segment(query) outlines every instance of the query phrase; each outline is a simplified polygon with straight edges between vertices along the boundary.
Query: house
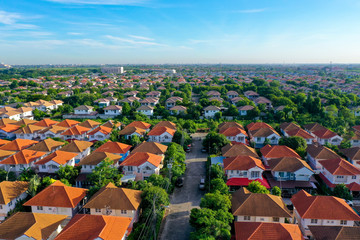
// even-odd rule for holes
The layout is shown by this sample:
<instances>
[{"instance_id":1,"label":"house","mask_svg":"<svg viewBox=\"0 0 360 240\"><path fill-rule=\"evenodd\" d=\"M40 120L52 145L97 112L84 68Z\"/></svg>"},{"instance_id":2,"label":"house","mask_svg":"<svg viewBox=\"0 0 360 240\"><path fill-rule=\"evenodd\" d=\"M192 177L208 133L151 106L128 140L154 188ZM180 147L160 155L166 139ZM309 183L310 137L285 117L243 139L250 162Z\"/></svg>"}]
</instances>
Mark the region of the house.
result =
<instances>
[{"instance_id":1,"label":"house","mask_svg":"<svg viewBox=\"0 0 360 240\"><path fill-rule=\"evenodd\" d=\"M119 161L120 161L122 157L116 154L104 152L92 152L91 154L85 157L76 165L81 166L82 166L81 171L81 173L91 173L95 168L98 165L103 161L107 160L113 162L113 167L118 168L119 166Z\"/></svg>"},{"instance_id":2,"label":"house","mask_svg":"<svg viewBox=\"0 0 360 240\"><path fill-rule=\"evenodd\" d=\"M74 108L74 114L77 115L88 115L93 113L95 111L92 109L95 109L91 106L81 105L81 106Z\"/></svg>"},{"instance_id":3,"label":"house","mask_svg":"<svg viewBox=\"0 0 360 240\"><path fill-rule=\"evenodd\" d=\"M266 180L261 176L265 168L263 164L260 159L248 156L237 156L235 157L231 157L223 159L224 170L227 177L227 183L231 190L237 189L240 187L246 186L253 181L257 181L267 188L271 188L270 187Z\"/></svg>"},{"instance_id":4,"label":"house","mask_svg":"<svg viewBox=\"0 0 360 240\"><path fill-rule=\"evenodd\" d=\"M324 130L320 130L312 132L316 139L319 144L324 145L328 143L334 145L340 145L341 141L342 143L343 138L338 135L330 130L328 129L322 129Z\"/></svg>"},{"instance_id":5,"label":"house","mask_svg":"<svg viewBox=\"0 0 360 240\"><path fill-rule=\"evenodd\" d=\"M74 216L66 226L54 240L62 240L85 239L99 239L105 240L118 239L125 240L130 233L131 229L129 227L131 222L131 218L123 217L112 216L102 215L98 215L78 214Z\"/></svg>"},{"instance_id":6,"label":"house","mask_svg":"<svg viewBox=\"0 0 360 240\"><path fill-rule=\"evenodd\" d=\"M78 126L84 127L87 128L92 129L92 130L101 125L101 123L88 119L90 120L87 120L77 125Z\"/></svg>"},{"instance_id":7,"label":"house","mask_svg":"<svg viewBox=\"0 0 360 240\"><path fill-rule=\"evenodd\" d=\"M26 149L35 144L39 142L38 141L23 139L16 139L12 141L11 141L0 147L0 150L13 151L20 151L24 149Z\"/></svg>"},{"instance_id":8,"label":"house","mask_svg":"<svg viewBox=\"0 0 360 240\"><path fill-rule=\"evenodd\" d=\"M22 127L17 125L11 124L6 124L1 126L0 127L0 138L4 139L14 139L16 136L15 132Z\"/></svg>"},{"instance_id":9,"label":"house","mask_svg":"<svg viewBox=\"0 0 360 240\"><path fill-rule=\"evenodd\" d=\"M228 99L232 99L237 97L240 95L235 91L228 91L226 95L227 95Z\"/></svg>"},{"instance_id":10,"label":"house","mask_svg":"<svg viewBox=\"0 0 360 240\"><path fill-rule=\"evenodd\" d=\"M116 187L113 183L110 183L100 189L83 207L90 209L90 215L106 215L122 217L127 217L132 219L130 226L132 228L133 223L137 221L139 216L140 210L141 197L142 191L124 188L120 188Z\"/></svg>"},{"instance_id":11,"label":"house","mask_svg":"<svg viewBox=\"0 0 360 240\"><path fill-rule=\"evenodd\" d=\"M154 112L154 107L150 106L144 106L144 105L139 107L135 110L139 113L141 113L147 116L153 116Z\"/></svg>"},{"instance_id":12,"label":"house","mask_svg":"<svg viewBox=\"0 0 360 240\"><path fill-rule=\"evenodd\" d=\"M46 139L37 143L29 148L27 149L29 150L38 151L42 152L51 153L59 149L65 144L64 142L56 141L50 138Z\"/></svg>"},{"instance_id":13,"label":"house","mask_svg":"<svg viewBox=\"0 0 360 240\"><path fill-rule=\"evenodd\" d=\"M259 97L260 95L257 93L253 91L246 91L245 93L244 91L244 96L251 100L253 100Z\"/></svg>"},{"instance_id":14,"label":"house","mask_svg":"<svg viewBox=\"0 0 360 240\"><path fill-rule=\"evenodd\" d=\"M165 105L167 109L171 109L172 107L176 106L176 104L178 101L181 102L183 101L183 98L175 96L173 97L168 98L165 102Z\"/></svg>"},{"instance_id":15,"label":"house","mask_svg":"<svg viewBox=\"0 0 360 240\"><path fill-rule=\"evenodd\" d=\"M254 108L253 106L249 105L244 105L246 106L242 106L237 108L239 112L240 116L247 116L250 110L251 112Z\"/></svg>"},{"instance_id":16,"label":"house","mask_svg":"<svg viewBox=\"0 0 360 240\"><path fill-rule=\"evenodd\" d=\"M152 91L148 93L147 92L146 97L160 98L161 92L159 91Z\"/></svg>"},{"instance_id":17,"label":"house","mask_svg":"<svg viewBox=\"0 0 360 240\"><path fill-rule=\"evenodd\" d=\"M30 140L34 139L38 137L38 133L45 128L41 126L32 125L28 125L19 129L14 132L13 132L16 136L16 138L26 139L30 139Z\"/></svg>"},{"instance_id":18,"label":"house","mask_svg":"<svg viewBox=\"0 0 360 240\"><path fill-rule=\"evenodd\" d=\"M83 158L89 155L90 153L90 147L94 144L92 143L93 142L73 140L75 141L71 141L71 142L60 149L61 151L77 153L78 154L76 158L75 159L75 163L77 163Z\"/></svg>"},{"instance_id":19,"label":"house","mask_svg":"<svg viewBox=\"0 0 360 240\"><path fill-rule=\"evenodd\" d=\"M135 127L143 129L145 129L147 133L150 130L151 124L145 122L139 121L133 121L133 122L127 125L126 127Z\"/></svg>"},{"instance_id":20,"label":"house","mask_svg":"<svg viewBox=\"0 0 360 240\"><path fill-rule=\"evenodd\" d=\"M230 100L231 104L236 105L237 105L237 103L244 100L242 97L235 97Z\"/></svg>"},{"instance_id":21,"label":"house","mask_svg":"<svg viewBox=\"0 0 360 240\"><path fill-rule=\"evenodd\" d=\"M272 107L272 102L268 99L264 97L259 97L253 100L253 101L256 106L258 106L260 104L264 104L266 108L267 109L271 109Z\"/></svg>"},{"instance_id":22,"label":"house","mask_svg":"<svg viewBox=\"0 0 360 240\"><path fill-rule=\"evenodd\" d=\"M232 213L235 218L234 222L257 222L280 223L284 223L290 220L292 217L284 202L281 197L270 194L252 193L245 188L241 188L232 194L231 203L232 201Z\"/></svg>"},{"instance_id":23,"label":"house","mask_svg":"<svg viewBox=\"0 0 360 240\"><path fill-rule=\"evenodd\" d=\"M47 156L36 162L35 161L35 165L40 173L54 173L59 170L60 166L65 166L67 165L71 166L75 166L75 158L76 158L78 154L76 153L61 151L62 150L57 150Z\"/></svg>"},{"instance_id":24,"label":"house","mask_svg":"<svg viewBox=\"0 0 360 240\"><path fill-rule=\"evenodd\" d=\"M223 103L224 99L219 97L211 97L210 99L209 97L209 102L216 101L221 102L219 103Z\"/></svg>"},{"instance_id":25,"label":"house","mask_svg":"<svg viewBox=\"0 0 360 240\"><path fill-rule=\"evenodd\" d=\"M110 105L110 100L103 98L99 99L98 99L95 101L93 102L95 103L101 108L106 107Z\"/></svg>"},{"instance_id":26,"label":"house","mask_svg":"<svg viewBox=\"0 0 360 240\"><path fill-rule=\"evenodd\" d=\"M57 125L53 125L51 126L50 126L41 130L37 133L37 136L42 140L49 138L60 138L62 137L61 134L62 133L68 129L67 127L62 127Z\"/></svg>"},{"instance_id":27,"label":"house","mask_svg":"<svg viewBox=\"0 0 360 240\"><path fill-rule=\"evenodd\" d=\"M210 97L219 97L220 99L221 95L218 91L212 91L214 90L207 92L206 95Z\"/></svg>"},{"instance_id":28,"label":"house","mask_svg":"<svg viewBox=\"0 0 360 240\"><path fill-rule=\"evenodd\" d=\"M294 123L290 122L284 122L282 123L281 123L279 127L281 132L285 137L289 137L289 134L288 136L287 132L297 130L302 128L298 125Z\"/></svg>"},{"instance_id":29,"label":"house","mask_svg":"<svg viewBox=\"0 0 360 240\"><path fill-rule=\"evenodd\" d=\"M303 236L298 226L299 225L285 223L263 222L234 222L235 234L235 240L257 240L261 239L282 240L304 240Z\"/></svg>"},{"instance_id":30,"label":"house","mask_svg":"<svg viewBox=\"0 0 360 240\"><path fill-rule=\"evenodd\" d=\"M267 145L260 149L260 151L262 154L262 158L264 161L265 165L268 165L268 161L272 159L286 157L290 157L301 158L294 150L286 146L282 145L273 146L269 145Z\"/></svg>"},{"instance_id":31,"label":"house","mask_svg":"<svg viewBox=\"0 0 360 240\"><path fill-rule=\"evenodd\" d=\"M17 175L23 171L25 169L34 167L34 163L40 159L46 154L45 152L41 152L25 149L24 149L6 158L0 162L0 166L2 166L6 171L10 171L10 170L14 171Z\"/></svg>"},{"instance_id":32,"label":"house","mask_svg":"<svg viewBox=\"0 0 360 240\"><path fill-rule=\"evenodd\" d=\"M360 133L359 131L355 131L353 136L352 136L350 140L351 146L356 147L360 147Z\"/></svg>"},{"instance_id":33,"label":"house","mask_svg":"<svg viewBox=\"0 0 360 240\"><path fill-rule=\"evenodd\" d=\"M353 164L356 167L360 169L360 147L351 147L353 148L343 149L339 150L346 156L347 160Z\"/></svg>"},{"instance_id":34,"label":"house","mask_svg":"<svg viewBox=\"0 0 360 240\"><path fill-rule=\"evenodd\" d=\"M161 121L159 122L155 125L154 125L153 129L157 127L166 127L174 130L178 129L176 128L176 124L170 121Z\"/></svg>"},{"instance_id":35,"label":"house","mask_svg":"<svg viewBox=\"0 0 360 240\"><path fill-rule=\"evenodd\" d=\"M116 105L111 105L109 106L104 108L104 112L105 116L111 117L118 116L122 114L122 106Z\"/></svg>"},{"instance_id":36,"label":"house","mask_svg":"<svg viewBox=\"0 0 360 240\"><path fill-rule=\"evenodd\" d=\"M0 119L0 126L1 126L8 124L13 124L17 122L16 120L12 120L7 118L2 118L4 119Z\"/></svg>"},{"instance_id":37,"label":"house","mask_svg":"<svg viewBox=\"0 0 360 240\"><path fill-rule=\"evenodd\" d=\"M301 189L311 190L315 188L314 181L316 181L312 179L313 171L309 165L303 160L299 158L295 157L282 157L280 158L274 158L268 161L269 169L270 170L269 174L264 174L269 183L272 189L275 185L276 186L282 189L282 195L287 196L291 195L297 192Z\"/></svg>"},{"instance_id":38,"label":"house","mask_svg":"<svg viewBox=\"0 0 360 240\"><path fill-rule=\"evenodd\" d=\"M134 180L143 180L149 177L150 175L155 174L159 174L160 172L162 157L154 154L143 152L137 152L133 154L131 154L119 165L124 167L123 168L123 172L125 176L129 176L130 175L136 179Z\"/></svg>"},{"instance_id":39,"label":"house","mask_svg":"<svg viewBox=\"0 0 360 240\"><path fill-rule=\"evenodd\" d=\"M136 95L140 92L136 91L132 91L124 93L124 96L127 97L136 97Z\"/></svg>"},{"instance_id":40,"label":"house","mask_svg":"<svg viewBox=\"0 0 360 240\"><path fill-rule=\"evenodd\" d=\"M75 125L77 126L72 127L60 134L64 140L72 141L75 140L84 140L87 138L87 134L91 129L79 126L80 125Z\"/></svg>"},{"instance_id":41,"label":"house","mask_svg":"<svg viewBox=\"0 0 360 240\"><path fill-rule=\"evenodd\" d=\"M76 125L80 123L81 122L69 119L66 119L62 121L59 123L55 125L61 127L69 128Z\"/></svg>"},{"instance_id":42,"label":"house","mask_svg":"<svg viewBox=\"0 0 360 240\"><path fill-rule=\"evenodd\" d=\"M158 155L163 157L163 158L165 157L165 153L168 147L168 146L159 143L153 142L146 142L144 141L133 149L131 153L142 152L146 152Z\"/></svg>"},{"instance_id":43,"label":"house","mask_svg":"<svg viewBox=\"0 0 360 240\"><path fill-rule=\"evenodd\" d=\"M204 108L204 114L205 118L214 118L216 113L220 112L221 109L219 107L215 106L208 106Z\"/></svg>"},{"instance_id":44,"label":"house","mask_svg":"<svg viewBox=\"0 0 360 240\"><path fill-rule=\"evenodd\" d=\"M171 108L170 109L170 114L173 115L185 114L187 112L187 108L183 106L177 105L179 106L175 106Z\"/></svg>"},{"instance_id":45,"label":"house","mask_svg":"<svg viewBox=\"0 0 360 240\"><path fill-rule=\"evenodd\" d=\"M155 105L159 103L159 99L157 98L152 97L148 97L139 101L142 107L143 106L150 106L154 107Z\"/></svg>"},{"instance_id":46,"label":"house","mask_svg":"<svg viewBox=\"0 0 360 240\"><path fill-rule=\"evenodd\" d=\"M39 121L28 119L22 119L20 120L15 123L12 124L16 125L21 126L21 127L34 124L38 122Z\"/></svg>"},{"instance_id":47,"label":"house","mask_svg":"<svg viewBox=\"0 0 360 240\"><path fill-rule=\"evenodd\" d=\"M28 182L20 181L13 181L15 182L7 181L3 181L1 182L0 183L0 221L2 221L7 217L9 212L15 208L17 201L21 201L27 197L27 192L29 184ZM0 239L1 237L1 227L2 225L0 223Z\"/></svg>"},{"instance_id":48,"label":"house","mask_svg":"<svg viewBox=\"0 0 360 240\"><path fill-rule=\"evenodd\" d=\"M95 150L94 152L103 152L115 154L121 156L120 162L121 161L122 161L129 155L131 147L133 146L125 144L118 142L116 142L108 141Z\"/></svg>"},{"instance_id":49,"label":"house","mask_svg":"<svg viewBox=\"0 0 360 240\"><path fill-rule=\"evenodd\" d=\"M314 143L316 138L315 137L304 130L300 128L298 129L289 131L284 134L285 136L292 137L296 136L305 139L306 143L309 145Z\"/></svg>"},{"instance_id":50,"label":"house","mask_svg":"<svg viewBox=\"0 0 360 240\"><path fill-rule=\"evenodd\" d=\"M221 149L222 155L222 156L227 157L244 156L248 156L256 158L260 158L259 157L255 149L243 144L237 144L231 145L233 144L228 144Z\"/></svg>"},{"instance_id":51,"label":"house","mask_svg":"<svg viewBox=\"0 0 360 240\"><path fill-rule=\"evenodd\" d=\"M82 206L82 201L86 194L88 190L80 188L72 187L67 186L59 181L56 181L33 197L22 205L27 206L31 206L32 213L39 213L56 214L65 215L69 218L73 217L78 211Z\"/></svg>"},{"instance_id":52,"label":"house","mask_svg":"<svg viewBox=\"0 0 360 240\"><path fill-rule=\"evenodd\" d=\"M89 141L101 141L110 138L111 132L112 132L112 128L104 127L105 126L100 126L96 128L95 129L88 133Z\"/></svg>"},{"instance_id":53,"label":"house","mask_svg":"<svg viewBox=\"0 0 360 240\"><path fill-rule=\"evenodd\" d=\"M33 119L33 112L32 114L33 109L29 107L19 107L21 108L17 108L16 111L19 112L20 112L20 118L24 119L25 118L29 119Z\"/></svg>"},{"instance_id":54,"label":"house","mask_svg":"<svg viewBox=\"0 0 360 240\"><path fill-rule=\"evenodd\" d=\"M33 125L43 127L49 127L55 125L59 123L58 121L52 120L48 118L44 119L38 122L33 124Z\"/></svg>"},{"instance_id":55,"label":"house","mask_svg":"<svg viewBox=\"0 0 360 240\"><path fill-rule=\"evenodd\" d=\"M168 143L172 142L173 137L176 131L176 130L163 126L155 126L148 134L149 137L149 141L154 142L168 142Z\"/></svg>"},{"instance_id":56,"label":"house","mask_svg":"<svg viewBox=\"0 0 360 240\"><path fill-rule=\"evenodd\" d=\"M248 136L246 132L243 128L237 127L230 127L223 129L219 130L219 133L223 135L232 143L241 143L246 144L246 139Z\"/></svg>"},{"instance_id":57,"label":"house","mask_svg":"<svg viewBox=\"0 0 360 240\"><path fill-rule=\"evenodd\" d=\"M257 123L251 123L247 125L248 132L250 137L250 141L254 142L256 147L260 148L264 146L266 142L266 140L269 144L274 145L278 145L278 143L281 137L280 136L271 126L265 123L259 122L255 122Z\"/></svg>"},{"instance_id":58,"label":"house","mask_svg":"<svg viewBox=\"0 0 360 240\"><path fill-rule=\"evenodd\" d=\"M318 226L312 225L314 226L309 226L309 230L310 230L312 235L315 240L348 240L355 239L359 238L360 234L360 227L337 226Z\"/></svg>"},{"instance_id":59,"label":"house","mask_svg":"<svg viewBox=\"0 0 360 240\"><path fill-rule=\"evenodd\" d=\"M223 131L228 128L234 127L242 129L244 129L244 127L239 123L231 121L232 122L224 122L219 124L218 126L219 132L222 131Z\"/></svg>"},{"instance_id":60,"label":"house","mask_svg":"<svg viewBox=\"0 0 360 240\"><path fill-rule=\"evenodd\" d=\"M0 239L12 239L33 240L54 239L60 232L63 228L64 222L67 216L65 215L45 214L41 213L21 212L17 212L6 220L6 221L0 224Z\"/></svg>"},{"instance_id":61,"label":"house","mask_svg":"<svg viewBox=\"0 0 360 240\"><path fill-rule=\"evenodd\" d=\"M360 221L360 217L355 212L344 200L336 197L330 196L313 196L303 190L302 189L291 198L294 208L293 219L295 224L296 223L299 225L300 229L305 236L311 237L312 235L309 229L309 226L354 226L354 221Z\"/></svg>"},{"instance_id":62,"label":"house","mask_svg":"<svg viewBox=\"0 0 360 240\"><path fill-rule=\"evenodd\" d=\"M334 188L338 184L343 184L347 185L349 189L351 188L356 192L360 191L360 169L359 169L347 161L341 158L337 158L333 159L323 160L319 161L319 163L322 167L320 171L320 176L321 178L329 188Z\"/></svg>"},{"instance_id":63,"label":"house","mask_svg":"<svg viewBox=\"0 0 360 240\"><path fill-rule=\"evenodd\" d=\"M102 126L114 129L116 129L120 130L121 126L121 123L120 122L116 122L112 120L108 120L107 122L102 125Z\"/></svg>"},{"instance_id":64,"label":"house","mask_svg":"<svg viewBox=\"0 0 360 240\"><path fill-rule=\"evenodd\" d=\"M125 128L120 131L119 130L119 135L125 137L125 139L130 139L134 136L138 136L140 138L144 137L147 131L145 129L136 127L126 126Z\"/></svg>"},{"instance_id":65,"label":"house","mask_svg":"<svg viewBox=\"0 0 360 240\"><path fill-rule=\"evenodd\" d=\"M340 156L338 155L332 150L326 147L319 145L308 145L307 150L306 148L307 154L307 159L310 165L316 173L320 173L320 172L322 168L321 164L319 163L321 160L325 160L332 159L340 158Z\"/></svg>"},{"instance_id":66,"label":"house","mask_svg":"<svg viewBox=\"0 0 360 240\"><path fill-rule=\"evenodd\" d=\"M130 106L133 106L135 101L138 102L139 102L140 98L136 97L127 97L129 98L125 98L119 101L120 105L122 103L128 102L126 103L129 103Z\"/></svg>"}]
</instances>

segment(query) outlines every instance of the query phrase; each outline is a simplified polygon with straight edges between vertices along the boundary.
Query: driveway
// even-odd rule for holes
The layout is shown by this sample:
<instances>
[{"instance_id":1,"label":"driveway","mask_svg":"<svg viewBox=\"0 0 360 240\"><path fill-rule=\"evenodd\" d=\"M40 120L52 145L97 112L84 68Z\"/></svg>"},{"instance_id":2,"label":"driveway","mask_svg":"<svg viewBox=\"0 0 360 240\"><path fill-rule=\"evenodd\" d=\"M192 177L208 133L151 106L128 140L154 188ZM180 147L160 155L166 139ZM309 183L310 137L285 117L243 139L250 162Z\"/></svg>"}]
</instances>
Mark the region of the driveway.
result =
<instances>
[{"instance_id":1,"label":"driveway","mask_svg":"<svg viewBox=\"0 0 360 240\"><path fill-rule=\"evenodd\" d=\"M160 237L161 240L184 240L189 239L192 229L189 223L190 212L192 208L198 208L200 203L201 198L205 192L199 190L198 186L201 176L205 176L205 165L207 158L207 154L201 153L202 141L199 141L199 137L203 137L207 134L193 134L193 146L190 153L187 153L186 159L187 169L185 175L184 184L182 188L176 188L170 198L170 205L166 216L164 220Z\"/></svg>"}]
</instances>

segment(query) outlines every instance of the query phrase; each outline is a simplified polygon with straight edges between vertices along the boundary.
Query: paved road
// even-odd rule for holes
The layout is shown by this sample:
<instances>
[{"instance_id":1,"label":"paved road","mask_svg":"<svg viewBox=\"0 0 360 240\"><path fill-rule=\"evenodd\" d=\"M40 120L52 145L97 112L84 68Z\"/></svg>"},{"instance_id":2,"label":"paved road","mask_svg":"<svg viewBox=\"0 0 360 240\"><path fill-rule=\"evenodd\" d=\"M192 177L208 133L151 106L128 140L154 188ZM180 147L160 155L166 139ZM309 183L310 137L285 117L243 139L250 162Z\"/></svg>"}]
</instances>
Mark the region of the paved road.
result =
<instances>
[{"instance_id":1,"label":"paved road","mask_svg":"<svg viewBox=\"0 0 360 240\"><path fill-rule=\"evenodd\" d=\"M167 217L165 218L160 239L163 240L184 240L189 239L192 229L189 223L190 210L193 208L199 207L200 201L204 193L197 188L200 181L201 176L205 176L205 165L207 154L201 153L202 142L198 140L199 136L207 134L194 134L193 137L194 141L193 142L194 145L190 153L187 154L186 165L187 163L187 169L185 175L184 186L181 188L176 188L170 199L170 204Z\"/></svg>"}]
</instances>

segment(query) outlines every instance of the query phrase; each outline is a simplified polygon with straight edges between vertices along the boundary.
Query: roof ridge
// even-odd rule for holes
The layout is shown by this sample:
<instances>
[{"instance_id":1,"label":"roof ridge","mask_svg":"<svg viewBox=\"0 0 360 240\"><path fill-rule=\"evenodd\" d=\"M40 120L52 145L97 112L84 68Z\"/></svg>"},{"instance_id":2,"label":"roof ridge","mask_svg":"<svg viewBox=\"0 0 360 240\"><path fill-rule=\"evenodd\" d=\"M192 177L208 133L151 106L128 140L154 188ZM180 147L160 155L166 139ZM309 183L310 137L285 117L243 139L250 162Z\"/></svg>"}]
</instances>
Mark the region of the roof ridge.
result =
<instances>
[{"instance_id":1,"label":"roof ridge","mask_svg":"<svg viewBox=\"0 0 360 240\"><path fill-rule=\"evenodd\" d=\"M75 205L72 200L71 200L69 196L70 194L70 192L68 192L68 186L64 185L65 186L56 186L58 187L62 187L64 190L66 194L67 199L70 203L73 208L75 207Z\"/></svg>"},{"instance_id":2,"label":"roof ridge","mask_svg":"<svg viewBox=\"0 0 360 240\"><path fill-rule=\"evenodd\" d=\"M250 235L248 239L251 239L252 236L256 234L259 229L260 229L263 224L263 222L258 222L259 224L254 230L251 235Z\"/></svg>"}]
</instances>

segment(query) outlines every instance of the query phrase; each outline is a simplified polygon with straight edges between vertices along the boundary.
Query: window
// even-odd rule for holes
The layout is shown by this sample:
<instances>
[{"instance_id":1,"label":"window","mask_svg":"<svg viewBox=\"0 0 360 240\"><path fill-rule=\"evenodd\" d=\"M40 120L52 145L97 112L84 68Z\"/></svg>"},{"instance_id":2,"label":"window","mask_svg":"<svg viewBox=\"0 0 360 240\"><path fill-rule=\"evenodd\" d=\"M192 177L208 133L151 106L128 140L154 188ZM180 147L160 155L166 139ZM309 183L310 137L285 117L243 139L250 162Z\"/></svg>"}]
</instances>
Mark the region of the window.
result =
<instances>
[{"instance_id":1,"label":"window","mask_svg":"<svg viewBox=\"0 0 360 240\"><path fill-rule=\"evenodd\" d=\"M0 209L3 209L2 205L0 205Z\"/></svg>"},{"instance_id":2,"label":"window","mask_svg":"<svg viewBox=\"0 0 360 240\"><path fill-rule=\"evenodd\" d=\"M43 210L43 207L41 206L37 206L37 210Z\"/></svg>"},{"instance_id":3,"label":"window","mask_svg":"<svg viewBox=\"0 0 360 240\"><path fill-rule=\"evenodd\" d=\"M127 214L127 210L121 210L121 214Z\"/></svg>"},{"instance_id":4,"label":"window","mask_svg":"<svg viewBox=\"0 0 360 240\"><path fill-rule=\"evenodd\" d=\"M356 176L352 176L352 179L356 179Z\"/></svg>"},{"instance_id":5,"label":"window","mask_svg":"<svg viewBox=\"0 0 360 240\"><path fill-rule=\"evenodd\" d=\"M250 216L244 216L244 220L250 220Z\"/></svg>"},{"instance_id":6,"label":"window","mask_svg":"<svg viewBox=\"0 0 360 240\"><path fill-rule=\"evenodd\" d=\"M273 222L279 222L279 217L273 217Z\"/></svg>"},{"instance_id":7,"label":"window","mask_svg":"<svg viewBox=\"0 0 360 240\"><path fill-rule=\"evenodd\" d=\"M13 202L11 200L8 205L8 206L12 206Z\"/></svg>"},{"instance_id":8,"label":"window","mask_svg":"<svg viewBox=\"0 0 360 240\"><path fill-rule=\"evenodd\" d=\"M282 177L284 177L285 173L283 172L279 172L279 176Z\"/></svg>"},{"instance_id":9,"label":"window","mask_svg":"<svg viewBox=\"0 0 360 240\"><path fill-rule=\"evenodd\" d=\"M258 171L252 171L251 174L251 178L259 178L260 174L260 172Z\"/></svg>"},{"instance_id":10,"label":"window","mask_svg":"<svg viewBox=\"0 0 360 240\"><path fill-rule=\"evenodd\" d=\"M347 220L340 220L340 225L347 225Z\"/></svg>"},{"instance_id":11,"label":"window","mask_svg":"<svg viewBox=\"0 0 360 240\"><path fill-rule=\"evenodd\" d=\"M101 209L97 209L96 207L95 211L96 213L100 213L101 211Z\"/></svg>"},{"instance_id":12,"label":"window","mask_svg":"<svg viewBox=\"0 0 360 240\"><path fill-rule=\"evenodd\" d=\"M46 169L46 165L42 165L42 169Z\"/></svg>"},{"instance_id":13,"label":"window","mask_svg":"<svg viewBox=\"0 0 360 240\"><path fill-rule=\"evenodd\" d=\"M311 219L311 223L313 224L317 224L317 219Z\"/></svg>"},{"instance_id":14,"label":"window","mask_svg":"<svg viewBox=\"0 0 360 240\"><path fill-rule=\"evenodd\" d=\"M343 179L345 177L343 176L337 176L338 179Z\"/></svg>"},{"instance_id":15,"label":"window","mask_svg":"<svg viewBox=\"0 0 360 240\"><path fill-rule=\"evenodd\" d=\"M133 171L133 166L128 166L128 171Z\"/></svg>"}]
</instances>

